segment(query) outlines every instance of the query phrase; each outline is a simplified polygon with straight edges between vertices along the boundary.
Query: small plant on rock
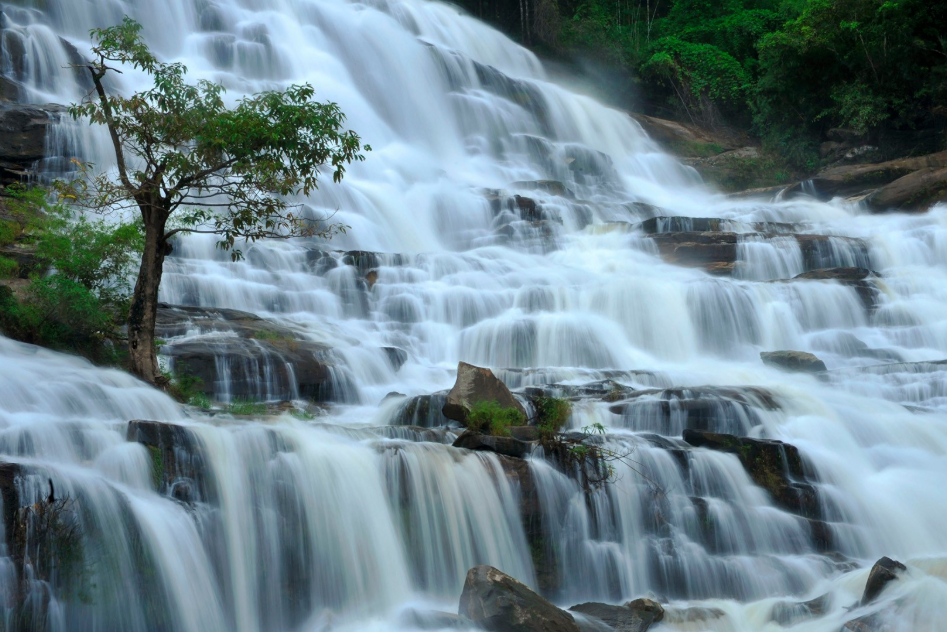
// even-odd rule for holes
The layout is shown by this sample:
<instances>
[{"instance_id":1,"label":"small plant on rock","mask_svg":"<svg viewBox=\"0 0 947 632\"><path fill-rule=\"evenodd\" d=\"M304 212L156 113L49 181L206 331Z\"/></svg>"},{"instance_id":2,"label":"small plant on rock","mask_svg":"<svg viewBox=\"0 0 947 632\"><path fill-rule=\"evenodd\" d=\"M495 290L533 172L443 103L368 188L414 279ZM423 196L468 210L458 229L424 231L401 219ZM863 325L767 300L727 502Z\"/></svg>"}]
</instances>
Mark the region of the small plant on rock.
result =
<instances>
[{"instance_id":1,"label":"small plant on rock","mask_svg":"<svg viewBox=\"0 0 947 632\"><path fill-rule=\"evenodd\" d=\"M467 417L467 426L470 431L497 436L509 436L511 427L524 423L522 412L512 407L502 407L497 401L482 401L473 405Z\"/></svg>"}]
</instances>

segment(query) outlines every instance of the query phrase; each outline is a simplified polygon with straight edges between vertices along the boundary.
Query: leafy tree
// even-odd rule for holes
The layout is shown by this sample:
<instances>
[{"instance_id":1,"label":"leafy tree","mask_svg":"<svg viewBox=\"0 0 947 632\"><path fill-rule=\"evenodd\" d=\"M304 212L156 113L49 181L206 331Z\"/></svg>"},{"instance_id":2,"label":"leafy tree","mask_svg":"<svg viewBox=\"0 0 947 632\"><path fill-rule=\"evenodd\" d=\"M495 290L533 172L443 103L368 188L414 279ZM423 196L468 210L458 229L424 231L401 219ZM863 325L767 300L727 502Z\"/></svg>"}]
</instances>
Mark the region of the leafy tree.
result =
<instances>
[{"instance_id":1,"label":"leafy tree","mask_svg":"<svg viewBox=\"0 0 947 632\"><path fill-rule=\"evenodd\" d=\"M102 211L133 207L140 214L144 231L144 249L128 315L128 343L131 370L145 381L163 386L167 380L159 371L154 341L158 296L164 262L172 250L172 238L179 233L199 232L219 235L219 247L230 250L234 259L241 257L236 241L299 236L328 236L344 228L327 222L326 218L306 219L289 198L313 192L324 169L331 171L334 182L342 180L347 164L364 159L359 135L343 129L345 117L336 103L313 101L314 89L309 85L293 85L282 91L270 91L242 98L231 108L223 103L224 87L204 80L191 85L185 81L186 68L179 63L160 63L141 39L141 25L126 16L120 25L91 31L93 60L82 67L89 71L95 89L83 102L70 107L71 116L107 127L116 161L115 172L86 173L63 192L77 203ZM127 97L108 91L107 77L120 71L110 64L127 65L145 72L153 80L153 88Z\"/></svg>"}]
</instances>

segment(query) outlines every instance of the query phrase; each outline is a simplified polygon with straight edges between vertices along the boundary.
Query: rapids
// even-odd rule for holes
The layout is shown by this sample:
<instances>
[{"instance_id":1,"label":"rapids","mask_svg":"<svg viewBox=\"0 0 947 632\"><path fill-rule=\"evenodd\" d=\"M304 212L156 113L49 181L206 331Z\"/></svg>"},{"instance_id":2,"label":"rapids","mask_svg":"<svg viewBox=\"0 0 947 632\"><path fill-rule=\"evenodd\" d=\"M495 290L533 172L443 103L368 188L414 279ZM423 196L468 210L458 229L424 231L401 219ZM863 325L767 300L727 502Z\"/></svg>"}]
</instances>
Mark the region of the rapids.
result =
<instances>
[{"instance_id":1,"label":"rapids","mask_svg":"<svg viewBox=\"0 0 947 632\"><path fill-rule=\"evenodd\" d=\"M88 31L133 16L161 59L186 63L190 76L224 83L230 97L304 81L315 85L318 98L337 101L372 152L337 185L326 184L304 204L352 228L327 244L304 240L248 245L244 262L233 263L206 235L179 239L165 269L161 299L171 304L239 309L272 319L331 349L335 405L315 419L238 420L185 408L119 372L0 337L0 456L17 469L16 494L22 507L44 499L50 485L79 506L81 592L58 595L43 576L18 581L11 551L0 550L0 598L6 627L22 601L30 613L26 630L412 630L411 607L455 611L466 571L475 564L490 563L535 588L542 582L520 510L523 491L497 456L448 447L455 434L397 427L402 399L450 388L458 360L491 367L513 389L554 384L560 389L605 379L636 389L755 386L771 391L777 405L711 400L711 431L782 440L797 447L816 486L836 551L853 565L812 545L807 520L776 505L730 454L679 446L689 416L674 402L691 395L646 395L616 414L601 399L578 400L569 425L604 424L610 443L633 454L637 472L620 463L616 482L590 494L538 456L528 462L543 522L542 553L558 560L559 584L546 594L562 607L589 600L617 603L653 592L676 609L704 605L726 614L702 623L669 616L660 629L773 630L772 605L830 595L828 613L793 629L830 630L880 607L897 630L935 630L947 622L947 364L947 271L947 206L919 215L872 215L845 200L733 200L706 187L694 171L661 152L630 117L550 79L536 56L449 5L421 0L29 0L3 5L1 71L29 87L23 101L70 103L85 90L69 69L70 49L89 50ZM740 236L732 279L665 263L636 224L657 215L721 219ZM191 491L162 488L154 451L128 438L133 418L179 424L188 440L172 454L204 472ZM782 283L810 267L865 266L882 274L878 309L867 311L854 288L831 281ZM49 156L81 155L108 169L109 157L103 131L64 121L49 141ZM884 554L908 564L908 574L871 607L855 608L872 562ZM760 350L811 350L828 364L828 380L762 366ZM829 235L813 256L787 235L759 236L749 225L762 222L792 223L795 233ZM369 287L340 251L377 252L377 278ZM297 399L301 395L275 377L257 384L260 399ZM116 89L142 89L146 78L126 71ZM407 352L400 369L389 362L385 346ZM213 335L195 329L181 338L213 341ZM223 380L216 399L228 401L233 387ZM313 253L334 263L316 274ZM19 65L8 54L15 42L25 52ZM525 210L515 195L534 201L539 211ZM221 356L220 373L234 370Z\"/></svg>"}]
</instances>

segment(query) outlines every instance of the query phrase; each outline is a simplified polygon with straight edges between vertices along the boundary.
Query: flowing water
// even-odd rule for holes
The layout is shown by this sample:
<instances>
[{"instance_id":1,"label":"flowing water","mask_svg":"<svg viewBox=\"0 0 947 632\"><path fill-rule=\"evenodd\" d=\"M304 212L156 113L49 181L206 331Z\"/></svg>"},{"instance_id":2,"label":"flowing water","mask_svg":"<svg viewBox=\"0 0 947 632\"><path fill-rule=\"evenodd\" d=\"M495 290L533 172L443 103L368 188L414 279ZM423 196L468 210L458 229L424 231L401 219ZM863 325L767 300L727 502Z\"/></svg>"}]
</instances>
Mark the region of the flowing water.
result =
<instances>
[{"instance_id":1,"label":"flowing water","mask_svg":"<svg viewBox=\"0 0 947 632\"><path fill-rule=\"evenodd\" d=\"M449 5L419 0L27 0L4 5L2 73L26 84L23 101L67 103L81 98L84 82L63 66L90 45L88 31L131 15L145 25L144 37L162 59L185 62L192 77L222 82L230 97L310 81L321 99L336 100L372 151L339 185L326 184L304 204L352 228L331 242L256 243L235 264L205 235L179 239L165 272L161 299L171 304L246 310L291 327L305 340L322 344L332 364L328 413L310 421L286 415L257 422L186 410L122 373L0 338L0 455L17 469L4 512L42 502L52 484L77 526L68 555L42 573L44 551L32 551L19 582L12 550L0 551L4 626L56 630L411 630L410 608L455 610L465 574L473 564L490 563L536 588L547 584L538 559L556 559L557 582L545 592L561 606L592 600L615 603L651 593L669 604L664 629L783 630L769 619L775 603L830 595L826 616L796 623L795 629L836 630L848 620L880 609L894 630L935 630L947 619L947 537L943 482L947 476L947 365L936 362L947 357L947 206L922 214L873 216L845 201L729 199L706 188L692 170L659 151L632 119L550 79L534 55ZM630 455L612 483L590 492L536 454L527 465L542 527L538 538L523 514L523 483L499 456L450 448L455 431L405 429L405 399L449 388L460 360L491 368L514 389L554 384L562 395L592 381L646 392L617 408L600 397L578 397L569 426L605 425L612 448ZM812 520L784 509L752 481L734 454L687 448L679 438L688 427L784 441L797 447L819 497L818 518L831 535L829 548L811 538ZM693 230L694 218L716 218L738 237L733 278L663 263L652 240L635 225L657 215L664 230ZM64 122L50 138L48 170L61 168L55 157L78 153L107 169L110 161L101 131ZM784 282L803 271L832 266L864 266L883 274L877 309L867 310L856 289L833 281ZM884 554L904 561L910 571L873 606L855 608L872 562ZM828 379L776 371L759 363L760 350L813 350L829 365ZM303 397L281 359L268 358L251 394L273 400ZM136 441L134 418L180 425L179 443L165 453ZM240 359L217 357L216 400L233 399ZM192 328L173 341L218 344L230 334ZM129 92L146 85L146 77L127 71L114 86ZM413 425L438 425L436 394L429 412L410 412ZM723 613L694 621L683 614L688 606L712 607ZM163 481L169 458L193 477ZM806 251L792 234L829 235ZM72 576L72 591L57 590L56 573ZM391 346L405 354L400 368L389 359Z\"/></svg>"}]
</instances>

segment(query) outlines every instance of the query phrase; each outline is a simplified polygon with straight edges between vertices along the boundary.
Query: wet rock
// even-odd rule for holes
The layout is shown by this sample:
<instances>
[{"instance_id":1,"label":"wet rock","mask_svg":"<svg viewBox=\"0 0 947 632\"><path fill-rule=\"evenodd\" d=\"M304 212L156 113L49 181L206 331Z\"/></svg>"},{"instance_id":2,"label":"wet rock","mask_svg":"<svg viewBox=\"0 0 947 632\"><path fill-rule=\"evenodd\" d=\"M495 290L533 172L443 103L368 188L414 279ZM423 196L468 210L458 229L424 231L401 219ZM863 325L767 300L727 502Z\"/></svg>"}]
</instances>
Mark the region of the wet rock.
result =
<instances>
[{"instance_id":1,"label":"wet rock","mask_svg":"<svg viewBox=\"0 0 947 632\"><path fill-rule=\"evenodd\" d=\"M906 176L922 170L938 171L947 167L947 152L941 152L925 156L905 158L878 163L869 164L836 166L825 170L813 179L813 185L824 200L835 196L847 196L884 186Z\"/></svg>"},{"instance_id":2,"label":"wet rock","mask_svg":"<svg viewBox=\"0 0 947 632\"><path fill-rule=\"evenodd\" d=\"M407 399L390 422L392 425L413 426L432 428L451 425L451 420L444 416L441 411L446 400L446 392L415 396Z\"/></svg>"},{"instance_id":3,"label":"wet rock","mask_svg":"<svg viewBox=\"0 0 947 632\"><path fill-rule=\"evenodd\" d=\"M665 611L662 621L666 626L682 625L686 626L685 629L691 629L694 623L707 622L712 622L723 618L727 616L724 611L716 608L699 607L679 608L673 608L669 607Z\"/></svg>"},{"instance_id":4,"label":"wet rock","mask_svg":"<svg viewBox=\"0 0 947 632\"><path fill-rule=\"evenodd\" d=\"M534 190L562 197L574 197L568 189L562 182L551 180L539 180L537 181L519 181L511 183L510 188L522 190Z\"/></svg>"},{"instance_id":5,"label":"wet rock","mask_svg":"<svg viewBox=\"0 0 947 632\"><path fill-rule=\"evenodd\" d=\"M46 139L49 132L66 111L63 107L52 105L45 106L2 103L0 107L0 184L19 181L33 170L35 164L46 158Z\"/></svg>"},{"instance_id":6,"label":"wet rock","mask_svg":"<svg viewBox=\"0 0 947 632\"><path fill-rule=\"evenodd\" d=\"M572 607L568 610L598 619L618 632L644 632L649 629L652 624L662 620L664 616L664 608L658 603L650 599L637 599L620 606L592 602L580 604Z\"/></svg>"},{"instance_id":7,"label":"wet rock","mask_svg":"<svg viewBox=\"0 0 947 632\"><path fill-rule=\"evenodd\" d=\"M498 632L578 632L579 628L571 615L555 606L520 582L491 566L482 565L473 567L468 571L459 606L459 614L468 618L483 629Z\"/></svg>"},{"instance_id":8,"label":"wet rock","mask_svg":"<svg viewBox=\"0 0 947 632\"><path fill-rule=\"evenodd\" d=\"M813 354L807 352L787 350L781 350L783 351L761 352L760 356L764 364L795 372L814 373L823 372L827 370L824 362Z\"/></svg>"},{"instance_id":9,"label":"wet rock","mask_svg":"<svg viewBox=\"0 0 947 632\"><path fill-rule=\"evenodd\" d=\"M152 476L155 487L158 492L187 503L207 499L208 490L205 483L206 467L203 456L204 452L198 438L183 426L163 422L144 420L131 420L126 431L126 440L143 444L148 451L152 462Z\"/></svg>"},{"instance_id":10,"label":"wet rock","mask_svg":"<svg viewBox=\"0 0 947 632\"><path fill-rule=\"evenodd\" d=\"M922 212L927 210L936 203L947 201L947 166L940 168L925 168L899 178L867 196L864 201L867 206L874 212L899 211Z\"/></svg>"},{"instance_id":11,"label":"wet rock","mask_svg":"<svg viewBox=\"0 0 947 632\"><path fill-rule=\"evenodd\" d=\"M399 627L415 630L439 630L452 629L469 630L472 626L472 622L468 619L456 614L432 610L424 610L413 608L407 608L401 612L398 618Z\"/></svg>"},{"instance_id":12,"label":"wet rock","mask_svg":"<svg viewBox=\"0 0 947 632\"><path fill-rule=\"evenodd\" d=\"M844 248L849 256L854 257L858 265L869 266L870 260L868 244L863 240L855 238L825 235L803 234L794 234L803 256L803 265L807 271L834 267L846 260L840 260L838 252L839 248Z\"/></svg>"},{"instance_id":13,"label":"wet rock","mask_svg":"<svg viewBox=\"0 0 947 632\"><path fill-rule=\"evenodd\" d=\"M540 437L539 429L535 426L516 426L509 428L509 431L511 436L521 441L527 442L538 441Z\"/></svg>"},{"instance_id":14,"label":"wet rock","mask_svg":"<svg viewBox=\"0 0 947 632\"><path fill-rule=\"evenodd\" d=\"M404 365L408 358L408 353L402 349L394 347L384 347L381 349L385 352L390 363L396 372Z\"/></svg>"},{"instance_id":15,"label":"wet rock","mask_svg":"<svg viewBox=\"0 0 947 632\"><path fill-rule=\"evenodd\" d=\"M796 447L779 441L736 437L731 435L695 430L684 430L683 440L693 446L735 454L753 481L769 492L778 506L809 519L821 521L821 508L815 488L806 482L801 458Z\"/></svg>"},{"instance_id":16,"label":"wet rock","mask_svg":"<svg viewBox=\"0 0 947 632\"><path fill-rule=\"evenodd\" d=\"M175 306L160 303L156 326L156 336L167 341L160 351L169 357L175 373L188 376L195 381L194 388L212 398L225 394L232 398L266 400L304 398L319 402L351 400L355 391L348 374L337 367L330 349L323 344L305 339L291 328L237 310ZM186 334L193 334L179 341L173 340ZM192 336L196 329L201 336Z\"/></svg>"},{"instance_id":17,"label":"wet rock","mask_svg":"<svg viewBox=\"0 0 947 632\"><path fill-rule=\"evenodd\" d=\"M774 605L770 618L777 623L784 627L793 626L800 622L823 616L829 610L831 603L831 598L828 593L820 597L804 602L779 602Z\"/></svg>"},{"instance_id":18,"label":"wet rock","mask_svg":"<svg viewBox=\"0 0 947 632\"><path fill-rule=\"evenodd\" d=\"M472 407L479 402L495 402L504 408L514 408L520 412L524 421L528 417L522 404L512 394L503 382L496 378L490 369L478 367L461 361L458 366L456 382L448 395L442 411L447 418L464 423Z\"/></svg>"},{"instance_id":19,"label":"wet rock","mask_svg":"<svg viewBox=\"0 0 947 632\"><path fill-rule=\"evenodd\" d=\"M841 632L886 632L890 629L885 626L885 621L880 613L872 613L847 622L843 626Z\"/></svg>"},{"instance_id":20,"label":"wet rock","mask_svg":"<svg viewBox=\"0 0 947 632\"><path fill-rule=\"evenodd\" d=\"M486 435L470 431L466 431L453 443L453 447L481 451L488 451L516 458L524 458L533 450L533 444L510 436L498 436Z\"/></svg>"},{"instance_id":21,"label":"wet rock","mask_svg":"<svg viewBox=\"0 0 947 632\"><path fill-rule=\"evenodd\" d=\"M834 268L823 268L811 270L798 275L792 280L833 280L855 289L867 310L874 311L878 307L880 300L880 291L874 281L881 275L866 268L850 267L836 267Z\"/></svg>"},{"instance_id":22,"label":"wet rock","mask_svg":"<svg viewBox=\"0 0 947 632\"><path fill-rule=\"evenodd\" d=\"M737 258L738 234L731 232L677 232L653 234L651 238L657 246L660 255L666 262L676 265L701 268L711 274L722 276L727 276L733 273Z\"/></svg>"},{"instance_id":23,"label":"wet rock","mask_svg":"<svg viewBox=\"0 0 947 632\"><path fill-rule=\"evenodd\" d=\"M668 217L652 217L638 224L636 228L649 235L679 232L719 232L726 221L718 218L697 218L674 216Z\"/></svg>"},{"instance_id":24,"label":"wet rock","mask_svg":"<svg viewBox=\"0 0 947 632\"><path fill-rule=\"evenodd\" d=\"M870 572L860 604L863 606L873 602L890 582L897 580L907 569L905 565L897 561L887 557L883 557L875 563Z\"/></svg>"}]
</instances>

